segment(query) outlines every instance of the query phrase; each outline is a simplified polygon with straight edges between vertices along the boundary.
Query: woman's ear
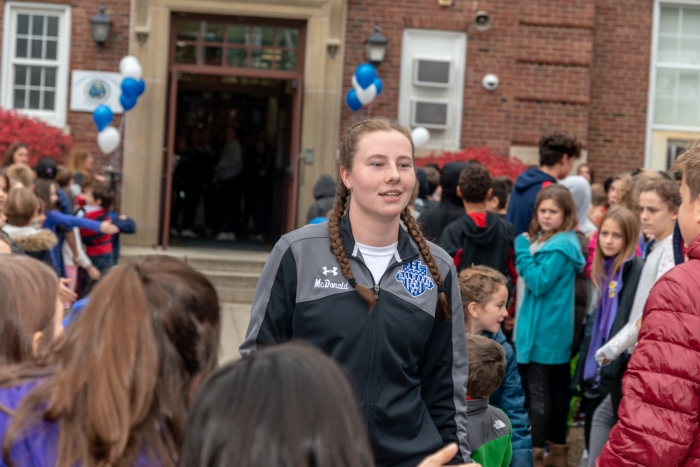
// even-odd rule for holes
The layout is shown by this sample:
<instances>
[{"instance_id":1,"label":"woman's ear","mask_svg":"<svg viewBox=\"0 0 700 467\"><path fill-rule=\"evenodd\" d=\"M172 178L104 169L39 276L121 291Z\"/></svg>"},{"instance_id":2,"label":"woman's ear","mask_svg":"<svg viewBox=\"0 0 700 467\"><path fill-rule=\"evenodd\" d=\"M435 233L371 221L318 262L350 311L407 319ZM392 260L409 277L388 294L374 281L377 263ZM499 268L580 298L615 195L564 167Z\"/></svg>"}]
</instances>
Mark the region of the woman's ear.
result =
<instances>
[{"instance_id":1,"label":"woman's ear","mask_svg":"<svg viewBox=\"0 0 700 467\"><path fill-rule=\"evenodd\" d=\"M33 338L32 346L33 354L34 358L37 358L39 353L39 344L43 336L43 332L42 331L38 331L34 333Z\"/></svg>"},{"instance_id":2,"label":"woman's ear","mask_svg":"<svg viewBox=\"0 0 700 467\"><path fill-rule=\"evenodd\" d=\"M468 312L473 318L478 319L479 317L479 305L475 302L470 302L467 307Z\"/></svg>"},{"instance_id":3,"label":"woman's ear","mask_svg":"<svg viewBox=\"0 0 700 467\"><path fill-rule=\"evenodd\" d=\"M348 190L352 190L352 183L350 179L350 173L349 171L346 167L342 166L340 168L340 173L341 181L345 186Z\"/></svg>"}]
</instances>

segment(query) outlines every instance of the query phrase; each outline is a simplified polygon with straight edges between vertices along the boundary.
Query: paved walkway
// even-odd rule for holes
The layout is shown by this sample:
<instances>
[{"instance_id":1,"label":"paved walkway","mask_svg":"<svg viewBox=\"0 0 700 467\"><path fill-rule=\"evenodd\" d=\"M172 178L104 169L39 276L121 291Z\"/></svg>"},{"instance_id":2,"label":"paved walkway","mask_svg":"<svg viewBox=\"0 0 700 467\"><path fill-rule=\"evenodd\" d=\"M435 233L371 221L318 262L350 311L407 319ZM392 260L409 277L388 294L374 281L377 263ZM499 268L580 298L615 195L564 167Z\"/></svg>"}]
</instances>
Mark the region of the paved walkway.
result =
<instances>
[{"instance_id":1,"label":"paved walkway","mask_svg":"<svg viewBox=\"0 0 700 467\"><path fill-rule=\"evenodd\" d=\"M220 365L241 358L238 352L238 348L243 341L247 330L250 316L251 304L238 304L224 303L222 306L222 327L221 338Z\"/></svg>"}]
</instances>

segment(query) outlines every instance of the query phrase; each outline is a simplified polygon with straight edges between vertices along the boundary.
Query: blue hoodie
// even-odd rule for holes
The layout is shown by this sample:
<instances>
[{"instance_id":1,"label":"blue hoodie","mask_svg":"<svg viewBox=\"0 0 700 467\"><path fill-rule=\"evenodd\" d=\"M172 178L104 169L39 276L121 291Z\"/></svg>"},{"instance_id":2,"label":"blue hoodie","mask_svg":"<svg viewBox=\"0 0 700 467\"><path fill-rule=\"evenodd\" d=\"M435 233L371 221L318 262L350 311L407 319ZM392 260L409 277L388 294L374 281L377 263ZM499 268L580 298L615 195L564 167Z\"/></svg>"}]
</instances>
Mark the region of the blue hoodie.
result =
<instances>
[{"instance_id":1,"label":"blue hoodie","mask_svg":"<svg viewBox=\"0 0 700 467\"><path fill-rule=\"evenodd\" d=\"M582 270L586 263L575 231L559 232L546 241L540 250L533 255L530 252L530 241L523 235L518 236L515 241L516 268L525 282L526 288L516 326L516 336L517 362L524 365L531 362L550 365L563 364L570 361L574 330L574 303L575 275Z\"/></svg>"},{"instance_id":2,"label":"blue hoodie","mask_svg":"<svg viewBox=\"0 0 700 467\"><path fill-rule=\"evenodd\" d=\"M512 347L507 341L504 333L500 329L496 335L485 331L484 336L493 340L502 346L506 355L507 364L506 373L501 386L492 393L489 399L489 404L502 410L510 420L512 428L511 441L513 454L510 463L510 467L533 467L532 446L529 417L525 407L525 397L517 365L515 353Z\"/></svg>"},{"instance_id":3,"label":"blue hoodie","mask_svg":"<svg viewBox=\"0 0 700 467\"><path fill-rule=\"evenodd\" d=\"M529 168L518 177L512 190L506 216L506 220L513 224L516 230L516 235L528 231L530 223L533 217L534 206L537 195L541 189L551 184L558 183L555 178L545 173L540 168Z\"/></svg>"}]
</instances>

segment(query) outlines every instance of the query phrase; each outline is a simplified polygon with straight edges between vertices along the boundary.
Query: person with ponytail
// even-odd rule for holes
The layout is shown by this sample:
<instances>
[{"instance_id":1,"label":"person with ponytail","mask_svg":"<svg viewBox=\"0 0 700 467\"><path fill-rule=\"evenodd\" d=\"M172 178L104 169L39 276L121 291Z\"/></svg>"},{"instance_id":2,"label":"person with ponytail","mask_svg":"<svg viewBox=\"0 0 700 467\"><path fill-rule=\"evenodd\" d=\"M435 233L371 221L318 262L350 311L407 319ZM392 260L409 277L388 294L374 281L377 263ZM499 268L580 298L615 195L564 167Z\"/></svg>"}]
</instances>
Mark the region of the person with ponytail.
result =
<instances>
[{"instance_id":1,"label":"person with ponytail","mask_svg":"<svg viewBox=\"0 0 700 467\"><path fill-rule=\"evenodd\" d=\"M147 466L177 467L184 438L189 401L199 382L216 368L220 334L220 311L216 292L212 284L201 274L174 259L161 256L148 256L116 268L94 288L87 306L66 331L60 346L55 346L50 365L40 366L32 362L0 368L0 438L2 442L1 466L31 465L44 467Z\"/></svg>"},{"instance_id":2,"label":"person with ponytail","mask_svg":"<svg viewBox=\"0 0 700 467\"><path fill-rule=\"evenodd\" d=\"M261 275L253 302L250 324L240 352L245 357L260 348L298 339L310 341L346 368L360 398L360 408L378 466L415 466L425 457L452 442L459 446L454 462L470 462L470 451L466 437L466 407L467 357L463 313L458 278L451 258L445 251L426 240L407 207L416 182L413 144L409 130L395 122L381 118L373 118L354 124L340 141L337 193L327 224L310 225L285 235L276 244Z\"/></svg>"}]
</instances>

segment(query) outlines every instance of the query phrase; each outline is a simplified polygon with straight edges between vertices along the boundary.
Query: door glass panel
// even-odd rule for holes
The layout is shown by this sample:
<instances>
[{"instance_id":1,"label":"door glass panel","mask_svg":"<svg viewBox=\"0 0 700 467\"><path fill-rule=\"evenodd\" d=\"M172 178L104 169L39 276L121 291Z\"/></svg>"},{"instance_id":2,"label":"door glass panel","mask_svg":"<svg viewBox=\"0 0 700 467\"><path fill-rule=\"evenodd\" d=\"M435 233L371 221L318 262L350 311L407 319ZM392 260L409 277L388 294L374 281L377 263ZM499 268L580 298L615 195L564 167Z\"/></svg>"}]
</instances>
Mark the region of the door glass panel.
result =
<instances>
[{"instance_id":1,"label":"door glass panel","mask_svg":"<svg viewBox=\"0 0 700 467\"><path fill-rule=\"evenodd\" d=\"M187 64L192 64L196 63L196 45L191 45L177 44L176 49L176 63Z\"/></svg>"},{"instance_id":2,"label":"door glass panel","mask_svg":"<svg viewBox=\"0 0 700 467\"><path fill-rule=\"evenodd\" d=\"M272 56L273 52L272 49L257 49L252 51L251 56L251 68L264 69L271 69L272 61Z\"/></svg>"},{"instance_id":3,"label":"door glass panel","mask_svg":"<svg viewBox=\"0 0 700 467\"><path fill-rule=\"evenodd\" d=\"M247 53L246 49L228 48L226 54L226 65L229 66L239 67L243 68L247 66L246 60L247 58Z\"/></svg>"},{"instance_id":4,"label":"door glass panel","mask_svg":"<svg viewBox=\"0 0 700 467\"><path fill-rule=\"evenodd\" d=\"M279 70L292 71L296 70L297 62L297 55L296 51L278 51L278 54L275 66L275 68Z\"/></svg>"},{"instance_id":5,"label":"door glass panel","mask_svg":"<svg viewBox=\"0 0 700 467\"><path fill-rule=\"evenodd\" d=\"M240 25L227 25L227 43L232 44L247 45L249 42L249 27Z\"/></svg>"},{"instance_id":6,"label":"door glass panel","mask_svg":"<svg viewBox=\"0 0 700 467\"><path fill-rule=\"evenodd\" d=\"M287 48L295 48L298 46L299 30L295 28L288 28L279 27L277 30L277 46Z\"/></svg>"},{"instance_id":7,"label":"door glass panel","mask_svg":"<svg viewBox=\"0 0 700 467\"><path fill-rule=\"evenodd\" d=\"M199 27L200 22L194 21L179 21L177 24L177 28L176 32L178 40L187 40L196 41L198 37Z\"/></svg>"},{"instance_id":8,"label":"door glass panel","mask_svg":"<svg viewBox=\"0 0 700 467\"><path fill-rule=\"evenodd\" d=\"M219 43L223 42L223 25L221 24L203 22L203 33L202 40L205 42L214 42Z\"/></svg>"},{"instance_id":9,"label":"door glass panel","mask_svg":"<svg viewBox=\"0 0 700 467\"><path fill-rule=\"evenodd\" d=\"M253 46L272 46L273 42L274 28L265 26L257 26L252 28L252 38L251 42Z\"/></svg>"},{"instance_id":10,"label":"door glass panel","mask_svg":"<svg viewBox=\"0 0 700 467\"><path fill-rule=\"evenodd\" d=\"M206 65L222 65L222 51L221 47L202 47L202 51L203 63Z\"/></svg>"}]
</instances>

